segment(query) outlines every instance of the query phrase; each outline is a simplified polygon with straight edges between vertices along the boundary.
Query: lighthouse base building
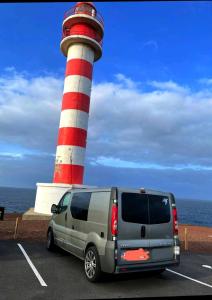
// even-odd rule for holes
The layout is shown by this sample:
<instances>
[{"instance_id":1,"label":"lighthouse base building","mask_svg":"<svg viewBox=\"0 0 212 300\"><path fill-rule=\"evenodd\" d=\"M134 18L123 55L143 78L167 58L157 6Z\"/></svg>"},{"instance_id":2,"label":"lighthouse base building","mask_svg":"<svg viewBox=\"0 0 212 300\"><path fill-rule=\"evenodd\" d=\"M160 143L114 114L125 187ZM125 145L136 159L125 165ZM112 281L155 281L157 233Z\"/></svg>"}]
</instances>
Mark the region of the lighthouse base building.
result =
<instances>
[{"instance_id":1,"label":"lighthouse base building","mask_svg":"<svg viewBox=\"0 0 212 300\"><path fill-rule=\"evenodd\" d=\"M90 100L92 82L93 64L102 56L102 42L104 31L103 21L101 16L97 12L93 2L78 2L73 8L66 12L64 18L62 26L63 34L60 46L62 52L67 58L63 95L60 119L53 179L53 183L37 183L37 189L34 212L44 214L51 215L51 208L52 204L57 204L63 195L68 189L75 188L87 188L88 186L83 185L84 165L86 147Z\"/></svg>"},{"instance_id":2,"label":"lighthouse base building","mask_svg":"<svg viewBox=\"0 0 212 300\"><path fill-rule=\"evenodd\" d=\"M47 215L51 215L51 208L52 204L58 204L59 201L67 190L74 188L87 188L91 186L73 184L73 185L66 184L48 183L37 183L37 189L35 203L34 211L35 213L39 213Z\"/></svg>"}]
</instances>

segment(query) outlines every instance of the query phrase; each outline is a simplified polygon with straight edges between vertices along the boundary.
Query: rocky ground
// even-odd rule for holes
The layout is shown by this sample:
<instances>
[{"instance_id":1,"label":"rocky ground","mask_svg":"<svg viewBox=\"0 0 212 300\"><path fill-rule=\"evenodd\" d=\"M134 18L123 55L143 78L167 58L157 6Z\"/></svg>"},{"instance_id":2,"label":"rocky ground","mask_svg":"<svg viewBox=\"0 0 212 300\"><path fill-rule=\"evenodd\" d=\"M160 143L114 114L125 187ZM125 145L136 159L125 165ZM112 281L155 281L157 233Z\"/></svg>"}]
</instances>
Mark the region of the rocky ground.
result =
<instances>
[{"instance_id":1,"label":"rocky ground","mask_svg":"<svg viewBox=\"0 0 212 300\"><path fill-rule=\"evenodd\" d=\"M22 220L22 214L18 214L12 213L14 214L5 214L4 220L0 222L0 240L10 240L14 239L14 238L18 240L45 241L46 237L46 234L48 226L48 221L39 221L35 220L31 221L27 220ZM181 243L181 250L185 252L185 228L187 228L188 251L196 253L212 253L212 228L209 227L195 226L184 224L179 224L179 235ZM16 220L18 217L18 224L17 233L15 237L14 236Z\"/></svg>"}]
</instances>

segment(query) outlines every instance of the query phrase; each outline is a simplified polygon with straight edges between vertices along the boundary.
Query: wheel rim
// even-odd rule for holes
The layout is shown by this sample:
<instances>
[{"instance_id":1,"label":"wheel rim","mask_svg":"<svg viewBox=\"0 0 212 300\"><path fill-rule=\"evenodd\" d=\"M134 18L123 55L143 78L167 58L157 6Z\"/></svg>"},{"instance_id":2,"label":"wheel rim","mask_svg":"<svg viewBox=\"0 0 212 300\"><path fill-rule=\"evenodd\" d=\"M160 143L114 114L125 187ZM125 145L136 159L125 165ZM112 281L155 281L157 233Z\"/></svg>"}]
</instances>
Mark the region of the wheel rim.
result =
<instances>
[{"instance_id":1,"label":"wheel rim","mask_svg":"<svg viewBox=\"0 0 212 300\"><path fill-rule=\"evenodd\" d=\"M96 259L95 255L92 250L90 250L86 253L85 262L85 270L87 277L91 279L92 278L95 276L96 270Z\"/></svg>"}]
</instances>

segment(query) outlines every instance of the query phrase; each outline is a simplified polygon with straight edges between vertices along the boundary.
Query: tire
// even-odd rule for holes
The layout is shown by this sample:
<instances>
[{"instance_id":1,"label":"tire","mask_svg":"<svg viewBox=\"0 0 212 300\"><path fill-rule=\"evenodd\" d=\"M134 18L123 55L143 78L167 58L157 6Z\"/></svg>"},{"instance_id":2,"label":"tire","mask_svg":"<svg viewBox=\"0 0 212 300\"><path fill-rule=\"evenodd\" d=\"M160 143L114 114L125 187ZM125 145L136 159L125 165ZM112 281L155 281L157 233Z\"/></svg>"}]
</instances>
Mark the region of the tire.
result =
<instances>
[{"instance_id":1,"label":"tire","mask_svg":"<svg viewBox=\"0 0 212 300\"><path fill-rule=\"evenodd\" d=\"M84 269L87 280L88 280L91 282L97 282L101 280L102 274L99 256L97 251L96 247L92 246L87 249L85 253L84 265Z\"/></svg>"},{"instance_id":2,"label":"tire","mask_svg":"<svg viewBox=\"0 0 212 300\"><path fill-rule=\"evenodd\" d=\"M52 229L49 229L47 235L47 240L46 247L48 251L54 251L55 249L54 237Z\"/></svg>"}]
</instances>

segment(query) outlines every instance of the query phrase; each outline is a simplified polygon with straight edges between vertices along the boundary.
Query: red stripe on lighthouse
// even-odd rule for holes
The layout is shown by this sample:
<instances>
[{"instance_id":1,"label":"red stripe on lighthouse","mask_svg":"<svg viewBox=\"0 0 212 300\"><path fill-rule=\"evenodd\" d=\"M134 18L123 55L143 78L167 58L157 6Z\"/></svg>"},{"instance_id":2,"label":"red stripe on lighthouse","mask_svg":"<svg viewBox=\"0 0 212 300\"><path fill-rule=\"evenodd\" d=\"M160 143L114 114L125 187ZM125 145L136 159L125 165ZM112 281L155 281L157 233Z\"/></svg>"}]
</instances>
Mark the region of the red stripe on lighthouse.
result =
<instances>
[{"instance_id":1,"label":"red stripe on lighthouse","mask_svg":"<svg viewBox=\"0 0 212 300\"><path fill-rule=\"evenodd\" d=\"M69 145L82 147L86 148L87 131L83 129L79 128L69 127L61 127L63 128L59 128L58 143L58 145Z\"/></svg>"},{"instance_id":2,"label":"red stripe on lighthouse","mask_svg":"<svg viewBox=\"0 0 212 300\"><path fill-rule=\"evenodd\" d=\"M90 80L92 79L92 75L93 67L91 63L83 59L72 59L68 61L67 60L66 71L66 76L73 75L77 75L84 76L90 79Z\"/></svg>"},{"instance_id":3,"label":"red stripe on lighthouse","mask_svg":"<svg viewBox=\"0 0 212 300\"><path fill-rule=\"evenodd\" d=\"M84 94L80 93L72 92L68 92L63 95L62 108L62 110L69 109L77 109L88 113L89 111L90 101L90 97Z\"/></svg>"},{"instance_id":4,"label":"red stripe on lighthouse","mask_svg":"<svg viewBox=\"0 0 212 300\"><path fill-rule=\"evenodd\" d=\"M84 168L83 166L66 164L57 164L55 167L55 169L53 181L55 183L60 183L71 184L69 183L76 184L82 184L83 182L83 178Z\"/></svg>"},{"instance_id":5,"label":"red stripe on lighthouse","mask_svg":"<svg viewBox=\"0 0 212 300\"><path fill-rule=\"evenodd\" d=\"M77 24L73 24L70 29L69 35L84 35L89 37L97 41L97 42L101 42L102 37L93 27L88 25L88 24L83 23L79 23Z\"/></svg>"}]
</instances>

